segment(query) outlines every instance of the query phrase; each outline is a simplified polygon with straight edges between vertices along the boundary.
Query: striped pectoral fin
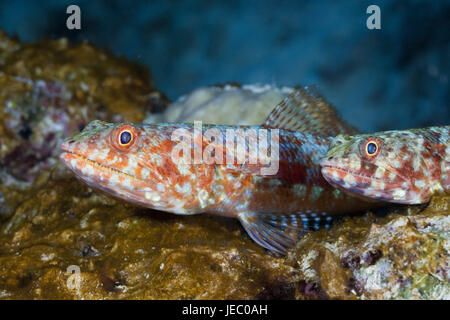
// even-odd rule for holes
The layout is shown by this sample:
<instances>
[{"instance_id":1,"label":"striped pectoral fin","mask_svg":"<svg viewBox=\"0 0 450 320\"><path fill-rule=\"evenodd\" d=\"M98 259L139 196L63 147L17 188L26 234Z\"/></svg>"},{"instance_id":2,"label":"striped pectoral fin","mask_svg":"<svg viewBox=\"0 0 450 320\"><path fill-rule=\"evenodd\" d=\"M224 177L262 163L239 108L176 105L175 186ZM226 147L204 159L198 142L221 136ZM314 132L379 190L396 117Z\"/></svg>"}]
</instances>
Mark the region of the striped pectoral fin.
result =
<instances>
[{"instance_id":1,"label":"striped pectoral fin","mask_svg":"<svg viewBox=\"0 0 450 320\"><path fill-rule=\"evenodd\" d=\"M329 228L331 221L331 217L314 217L308 216L302 213L288 214L271 214L265 213L243 212L238 215L241 222L244 228L252 239L261 246L272 251L285 254L288 248L292 248L304 233L308 231L319 230L321 225Z\"/></svg>"},{"instance_id":2,"label":"striped pectoral fin","mask_svg":"<svg viewBox=\"0 0 450 320\"><path fill-rule=\"evenodd\" d=\"M322 214L320 214L310 213L306 215L304 214L300 214L302 218L301 217L303 229L309 231L317 231L323 228L327 230L331 228L331 225L333 221L331 216L329 216Z\"/></svg>"}]
</instances>

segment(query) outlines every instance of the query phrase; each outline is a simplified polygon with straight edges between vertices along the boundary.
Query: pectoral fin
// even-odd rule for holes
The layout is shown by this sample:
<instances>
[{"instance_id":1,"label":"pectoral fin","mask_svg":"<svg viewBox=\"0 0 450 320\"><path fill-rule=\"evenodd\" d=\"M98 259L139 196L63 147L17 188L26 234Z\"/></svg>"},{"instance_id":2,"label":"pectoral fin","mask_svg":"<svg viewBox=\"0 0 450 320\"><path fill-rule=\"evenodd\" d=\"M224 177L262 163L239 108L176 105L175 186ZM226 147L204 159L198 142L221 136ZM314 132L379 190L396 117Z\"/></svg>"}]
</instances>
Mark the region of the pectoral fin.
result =
<instances>
[{"instance_id":1,"label":"pectoral fin","mask_svg":"<svg viewBox=\"0 0 450 320\"><path fill-rule=\"evenodd\" d=\"M302 213L288 214L272 214L262 213L244 212L238 215L241 222L244 228L252 239L261 246L267 249L284 255L288 249L294 247L296 243L304 233L308 231L317 230L322 226L329 228L331 221L331 217L323 216L319 218L316 214L310 214L306 215Z\"/></svg>"}]
</instances>

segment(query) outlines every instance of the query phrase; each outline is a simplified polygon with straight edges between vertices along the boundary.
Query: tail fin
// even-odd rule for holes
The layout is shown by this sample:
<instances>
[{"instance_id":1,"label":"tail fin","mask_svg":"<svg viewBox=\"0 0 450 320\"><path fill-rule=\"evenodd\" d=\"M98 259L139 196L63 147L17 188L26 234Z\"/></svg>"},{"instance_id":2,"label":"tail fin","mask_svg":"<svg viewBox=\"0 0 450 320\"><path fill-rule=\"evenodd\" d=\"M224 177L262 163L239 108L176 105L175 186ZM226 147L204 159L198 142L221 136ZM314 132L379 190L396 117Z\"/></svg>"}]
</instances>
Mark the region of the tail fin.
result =
<instances>
[{"instance_id":1,"label":"tail fin","mask_svg":"<svg viewBox=\"0 0 450 320\"><path fill-rule=\"evenodd\" d=\"M238 215L244 228L252 239L261 246L267 249L284 255L288 249L294 247L296 242L302 237L305 232L319 229L322 224L329 228L331 221L331 217L327 216L318 217L316 214L305 214L301 213L291 214L273 214L261 213L245 212Z\"/></svg>"}]
</instances>

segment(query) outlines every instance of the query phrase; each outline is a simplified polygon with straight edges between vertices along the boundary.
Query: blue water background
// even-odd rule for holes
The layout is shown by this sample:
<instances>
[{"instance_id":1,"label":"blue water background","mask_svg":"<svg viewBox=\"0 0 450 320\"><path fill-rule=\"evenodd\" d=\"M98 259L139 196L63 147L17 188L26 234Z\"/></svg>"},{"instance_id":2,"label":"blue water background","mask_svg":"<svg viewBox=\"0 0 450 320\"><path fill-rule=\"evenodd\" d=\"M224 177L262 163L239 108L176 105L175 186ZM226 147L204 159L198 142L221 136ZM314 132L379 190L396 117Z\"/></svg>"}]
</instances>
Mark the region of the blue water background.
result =
<instances>
[{"instance_id":1,"label":"blue water background","mask_svg":"<svg viewBox=\"0 0 450 320\"><path fill-rule=\"evenodd\" d=\"M248 83L270 83L282 86L317 84L348 122L365 132L450 124L450 94L449 85L450 55L450 1L411 0L407 1L364 1L358 0L336 1L270 1L258 0L236 1L169 1L117 1L2 0L0 4L0 27L11 35L16 34L23 41L35 41L48 38L68 37L72 41L87 41L149 67L155 86L173 99L200 86L229 82ZM81 7L82 27L81 31L69 31L66 27L66 9L69 4L77 4ZM381 7L381 30L367 30L366 25L366 9L371 3Z\"/></svg>"}]
</instances>

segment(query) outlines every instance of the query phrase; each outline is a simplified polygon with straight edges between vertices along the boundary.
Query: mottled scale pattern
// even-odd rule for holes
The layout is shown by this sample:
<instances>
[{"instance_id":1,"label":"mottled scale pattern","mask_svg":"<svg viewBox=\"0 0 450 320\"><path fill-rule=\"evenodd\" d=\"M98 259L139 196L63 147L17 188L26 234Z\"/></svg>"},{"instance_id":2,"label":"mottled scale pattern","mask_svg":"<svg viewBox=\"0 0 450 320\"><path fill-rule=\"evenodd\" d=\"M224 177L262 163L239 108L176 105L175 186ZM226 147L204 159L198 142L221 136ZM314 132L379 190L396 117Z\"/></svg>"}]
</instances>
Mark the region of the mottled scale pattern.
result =
<instances>
[{"instance_id":1,"label":"mottled scale pattern","mask_svg":"<svg viewBox=\"0 0 450 320\"><path fill-rule=\"evenodd\" d=\"M396 203L411 204L419 204L429 202L431 195L449 193L450 187L449 169L450 159L449 126L440 126L421 129L390 131L369 134L350 136L338 135L333 141L327 154L321 162L323 176L331 184L350 194L370 199L374 199Z\"/></svg>"}]
</instances>

